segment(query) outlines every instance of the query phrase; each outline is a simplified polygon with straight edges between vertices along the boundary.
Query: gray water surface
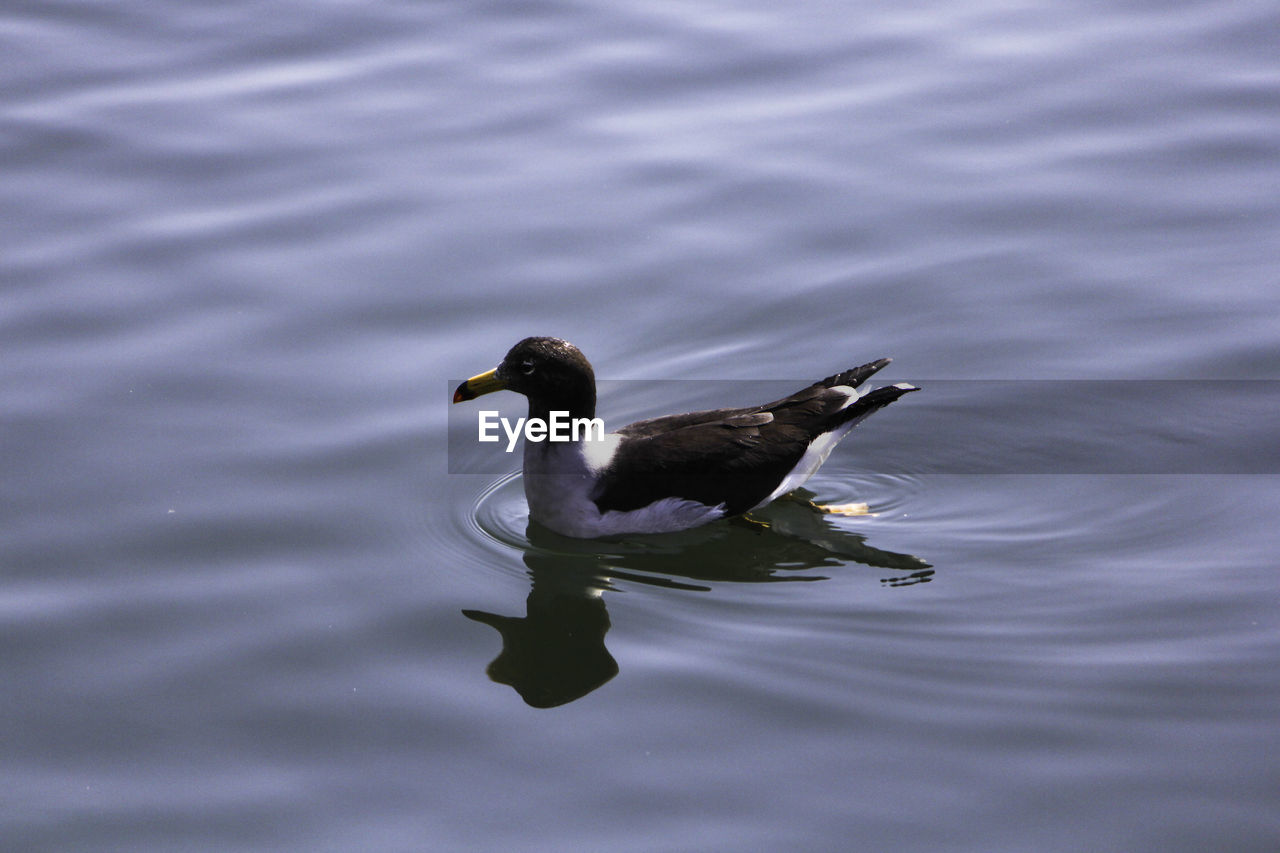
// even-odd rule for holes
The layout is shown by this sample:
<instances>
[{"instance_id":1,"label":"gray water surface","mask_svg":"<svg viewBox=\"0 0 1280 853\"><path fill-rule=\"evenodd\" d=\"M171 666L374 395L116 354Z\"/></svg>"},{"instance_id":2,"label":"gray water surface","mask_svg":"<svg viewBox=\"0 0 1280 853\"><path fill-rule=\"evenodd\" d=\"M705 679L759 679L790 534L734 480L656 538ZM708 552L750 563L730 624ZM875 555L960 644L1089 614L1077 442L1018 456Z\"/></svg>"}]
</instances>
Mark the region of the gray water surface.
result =
<instances>
[{"instance_id":1,"label":"gray water surface","mask_svg":"<svg viewBox=\"0 0 1280 853\"><path fill-rule=\"evenodd\" d=\"M9 3L0 15L0 354L0 847L7 851L830 850L1274 850L1280 847L1277 384L1280 377L1280 14L1272 3L591 3L107 3ZM673 410L764 402L772 393L887 354L883 380L923 386L858 428L807 486L815 500L870 502L874 517L821 517L796 500L681 535L580 543L529 527L514 455L456 439L476 411L448 405L450 382L492 367L517 339L537 333L578 343L602 379L600 412L612 426ZM522 401L510 394L483 399L518 416Z\"/></svg>"}]
</instances>

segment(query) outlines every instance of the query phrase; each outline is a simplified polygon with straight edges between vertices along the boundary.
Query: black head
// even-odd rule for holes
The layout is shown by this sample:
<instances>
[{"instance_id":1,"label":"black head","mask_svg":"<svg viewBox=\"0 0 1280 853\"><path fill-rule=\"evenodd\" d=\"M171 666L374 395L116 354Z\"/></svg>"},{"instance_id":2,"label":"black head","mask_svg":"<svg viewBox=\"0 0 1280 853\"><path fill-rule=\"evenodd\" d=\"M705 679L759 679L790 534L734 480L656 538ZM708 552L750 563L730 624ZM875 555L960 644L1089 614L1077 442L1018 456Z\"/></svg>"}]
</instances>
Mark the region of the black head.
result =
<instances>
[{"instance_id":1,"label":"black head","mask_svg":"<svg viewBox=\"0 0 1280 853\"><path fill-rule=\"evenodd\" d=\"M529 397L531 415L545 416L549 411L567 411L571 417L594 417L596 396L594 372L589 362L575 346L563 340L546 337L530 337L519 342L509 351L497 368L469 379L457 389L453 398L456 403L498 390L511 390Z\"/></svg>"}]
</instances>

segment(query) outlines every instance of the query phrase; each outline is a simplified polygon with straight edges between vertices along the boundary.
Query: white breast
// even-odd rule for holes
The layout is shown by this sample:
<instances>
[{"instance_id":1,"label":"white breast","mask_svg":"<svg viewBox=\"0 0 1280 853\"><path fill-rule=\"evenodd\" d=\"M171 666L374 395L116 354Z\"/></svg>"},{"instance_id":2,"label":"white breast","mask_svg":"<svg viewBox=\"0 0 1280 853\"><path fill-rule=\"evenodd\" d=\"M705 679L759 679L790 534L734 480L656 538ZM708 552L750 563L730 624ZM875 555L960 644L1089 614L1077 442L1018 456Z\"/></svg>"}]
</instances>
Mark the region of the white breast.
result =
<instances>
[{"instance_id":1,"label":"white breast","mask_svg":"<svg viewBox=\"0 0 1280 853\"><path fill-rule=\"evenodd\" d=\"M673 497L662 499L636 510L600 512L590 496L600 472L607 464L622 437L609 433L603 442L571 443L526 442L524 450L524 488L532 520L561 534L578 538L591 538L615 534L669 532L690 528L725 516L723 505L712 507L693 501Z\"/></svg>"}]
</instances>

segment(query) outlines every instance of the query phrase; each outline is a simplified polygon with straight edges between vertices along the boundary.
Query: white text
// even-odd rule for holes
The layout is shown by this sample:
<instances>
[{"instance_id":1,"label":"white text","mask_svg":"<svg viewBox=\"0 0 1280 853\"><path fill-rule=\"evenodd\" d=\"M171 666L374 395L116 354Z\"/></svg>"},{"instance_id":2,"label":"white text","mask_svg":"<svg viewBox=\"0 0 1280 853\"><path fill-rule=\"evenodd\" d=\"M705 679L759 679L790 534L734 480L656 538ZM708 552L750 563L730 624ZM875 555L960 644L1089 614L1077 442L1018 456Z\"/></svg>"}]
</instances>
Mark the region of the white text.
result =
<instances>
[{"instance_id":1,"label":"white text","mask_svg":"<svg viewBox=\"0 0 1280 853\"><path fill-rule=\"evenodd\" d=\"M534 442L549 441L555 442L604 441L604 424L601 418L570 418L568 411L551 411L547 420L539 418L518 418L513 425L509 419L501 417L497 411L479 411L478 432L480 442L497 442L501 440L498 430L500 425L508 440L506 452L512 452L522 432L526 440Z\"/></svg>"}]
</instances>

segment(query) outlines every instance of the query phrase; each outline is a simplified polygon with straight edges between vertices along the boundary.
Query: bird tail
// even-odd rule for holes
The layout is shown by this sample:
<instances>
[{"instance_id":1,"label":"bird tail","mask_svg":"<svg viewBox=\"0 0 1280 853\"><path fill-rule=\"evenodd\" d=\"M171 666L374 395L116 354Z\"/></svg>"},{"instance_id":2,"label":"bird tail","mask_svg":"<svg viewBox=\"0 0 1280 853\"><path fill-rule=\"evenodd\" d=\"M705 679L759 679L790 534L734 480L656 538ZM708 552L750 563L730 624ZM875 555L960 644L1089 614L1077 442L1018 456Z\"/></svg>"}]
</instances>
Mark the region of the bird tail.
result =
<instances>
[{"instance_id":1,"label":"bird tail","mask_svg":"<svg viewBox=\"0 0 1280 853\"><path fill-rule=\"evenodd\" d=\"M875 361L829 376L816 384L826 388L842 385L856 388L865 380L892 362L891 358L882 358Z\"/></svg>"},{"instance_id":2,"label":"bird tail","mask_svg":"<svg viewBox=\"0 0 1280 853\"><path fill-rule=\"evenodd\" d=\"M919 388L908 383L897 383L897 384L874 389L867 392L846 408L840 411L838 422L842 424L855 424L908 393L919 390Z\"/></svg>"}]
</instances>

